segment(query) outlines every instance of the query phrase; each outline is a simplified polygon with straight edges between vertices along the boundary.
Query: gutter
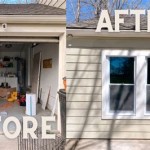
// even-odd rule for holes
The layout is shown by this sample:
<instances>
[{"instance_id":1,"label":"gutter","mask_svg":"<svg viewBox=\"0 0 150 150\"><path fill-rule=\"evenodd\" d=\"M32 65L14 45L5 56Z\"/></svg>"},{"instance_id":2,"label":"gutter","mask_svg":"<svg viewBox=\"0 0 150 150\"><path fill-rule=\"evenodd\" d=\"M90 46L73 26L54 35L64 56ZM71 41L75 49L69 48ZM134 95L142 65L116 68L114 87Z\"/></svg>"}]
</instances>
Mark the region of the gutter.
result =
<instances>
[{"instance_id":1,"label":"gutter","mask_svg":"<svg viewBox=\"0 0 150 150\"><path fill-rule=\"evenodd\" d=\"M95 33L96 29L67 29L67 36L68 38L72 36L73 37L92 37L107 38L150 38L150 33L145 30L143 30L140 32L136 32L133 30L123 30L120 32L109 32L104 30L101 32L96 32Z\"/></svg>"},{"instance_id":2,"label":"gutter","mask_svg":"<svg viewBox=\"0 0 150 150\"><path fill-rule=\"evenodd\" d=\"M31 23L46 24L44 23L49 24L61 24L66 25L66 16L64 15L0 15L0 23L24 23L29 24Z\"/></svg>"}]
</instances>

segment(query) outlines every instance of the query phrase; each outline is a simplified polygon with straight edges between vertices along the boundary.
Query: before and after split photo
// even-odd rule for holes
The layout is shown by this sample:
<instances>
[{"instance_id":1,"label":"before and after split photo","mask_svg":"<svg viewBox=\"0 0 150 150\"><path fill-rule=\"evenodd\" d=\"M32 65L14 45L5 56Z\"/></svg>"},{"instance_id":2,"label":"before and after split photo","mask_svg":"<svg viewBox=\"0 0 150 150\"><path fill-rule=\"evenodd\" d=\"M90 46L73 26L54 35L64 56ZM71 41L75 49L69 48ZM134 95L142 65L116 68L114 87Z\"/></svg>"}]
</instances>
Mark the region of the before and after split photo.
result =
<instances>
[{"instance_id":1,"label":"before and after split photo","mask_svg":"<svg viewBox=\"0 0 150 150\"><path fill-rule=\"evenodd\" d=\"M150 0L0 0L0 150L150 150L150 47Z\"/></svg>"}]
</instances>

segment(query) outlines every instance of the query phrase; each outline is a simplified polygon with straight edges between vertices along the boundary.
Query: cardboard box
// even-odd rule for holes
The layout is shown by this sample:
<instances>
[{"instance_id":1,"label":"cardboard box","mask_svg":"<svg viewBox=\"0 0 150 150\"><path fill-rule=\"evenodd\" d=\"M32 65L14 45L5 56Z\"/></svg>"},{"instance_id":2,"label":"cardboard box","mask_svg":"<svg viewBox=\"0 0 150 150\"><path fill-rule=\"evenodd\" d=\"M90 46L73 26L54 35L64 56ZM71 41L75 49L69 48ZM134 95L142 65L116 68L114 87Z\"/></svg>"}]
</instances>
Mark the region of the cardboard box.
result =
<instances>
[{"instance_id":1,"label":"cardboard box","mask_svg":"<svg viewBox=\"0 0 150 150\"><path fill-rule=\"evenodd\" d=\"M7 99L10 94L12 93L10 92L15 92L16 90L16 88L0 88L0 99Z\"/></svg>"}]
</instances>

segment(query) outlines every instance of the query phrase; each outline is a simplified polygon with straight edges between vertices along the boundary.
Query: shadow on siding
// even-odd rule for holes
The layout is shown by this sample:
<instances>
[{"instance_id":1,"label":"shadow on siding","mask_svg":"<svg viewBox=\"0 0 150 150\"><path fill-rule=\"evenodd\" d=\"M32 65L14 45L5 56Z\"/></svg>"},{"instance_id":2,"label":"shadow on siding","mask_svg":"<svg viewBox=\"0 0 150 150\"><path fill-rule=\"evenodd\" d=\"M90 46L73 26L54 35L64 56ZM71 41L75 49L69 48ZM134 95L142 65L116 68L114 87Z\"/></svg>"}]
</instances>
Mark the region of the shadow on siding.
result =
<instances>
[{"instance_id":1,"label":"shadow on siding","mask_svg":"<svg viewBox=\"0 0 150 150\"><path fill-rule=\"evenodd\" d=\"M101 63L98 63L97 66L96 73L94 79L93 78L94 82L92 87L91 85L92 91L90 94L90 103L89 103L87 112L85 121L84 122L82 129L79 135L78 134L78 139L68 139L66 143L66 150L77 150L81 149L85 150L89 148L88 147L93 145L93 147L95 146L96 142L90 142L92 143L87 142L86 145L84 142L84 145L80 145L80 142L82 138L82 136L85 130L85 128L88 123L88 116L89 116L93 101L93 97L94 97L96 93L95 94L96 87L94 85L96 85L98 77L99 77L99 68ZM112 146L113 134L114 131L117 131L117 128L118 124L116 122L116 115L114 115L112 120L111 121L110 119L111 123L108 133L108 138L106 139L106 138L103 139L100 134L99 144L100 141L105 139L107 140L106 149L107 150L112 150ZM83 57L83 54L81 54L82 49L80 49L80 52L79 52L77 61L76 66L74 73L73 79L77 78L76 77L77 72L78 74L78 65L81 58L82 55ZM71 87L72 86L68 87L67 95L68 94L72 93L72 97L69 98L71 99L73 98L73 94L76 94L76 89L79 87L77 86L72 91ZM83 70L83 72L79 78L78 77L78 81L77 85L82 81L84 74L85 73ZM123 91L121 85L119 91L120 95L119 95L120 97L122 92L123 94ZM69 106L67 109L67 117L71 109ZM88 61L86 64L85 71L88 71L88 63L89 65ZM99 57L99 62L101 62L101 52L98 57ZM116 106L120 109L124 106L122 105L121 105ZM124 120L126 124L130 120ZM89 60L91 60L92 55L90 56L89 54ZM72 81L71 85L75 85L73 83L74 81L72 80ZM125 99L127 99L129 95L128 96L127 94ZM130 52L128 55L130 56ZM98 149L94 149L92 150L96 150ZM87 81L88 83L88 78ZM92 63L91 61L90 63ZM80 94L79 92L78 94ZM85 138L84 140L86 140ZM92 138L91 140L93 140ZM121 120L120 121L121 123Z\"/></svg>"}]
</instances>

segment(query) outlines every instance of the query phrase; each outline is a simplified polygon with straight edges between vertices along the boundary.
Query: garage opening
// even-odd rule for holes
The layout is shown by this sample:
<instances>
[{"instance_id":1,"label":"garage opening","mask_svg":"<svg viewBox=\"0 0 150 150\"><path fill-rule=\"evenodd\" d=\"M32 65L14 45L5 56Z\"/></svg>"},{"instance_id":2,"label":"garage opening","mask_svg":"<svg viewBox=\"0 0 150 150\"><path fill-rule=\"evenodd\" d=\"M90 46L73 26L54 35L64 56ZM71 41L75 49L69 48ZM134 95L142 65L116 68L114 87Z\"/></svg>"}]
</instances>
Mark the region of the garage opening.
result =
<instances>
[{"instance_id":1,"label":"garage opening","mask_svg":"<svg viewBox=\"0 0 150 150\"><path fill-rule=\"evenodd\" d=\"M57 102L58 80L58 66L59 50L58 43L32 43L2 42L0 45L0 113L3 119L12 115L18 118L18 119L22 119L22 116L29 115L26 111L26 103L27 99L26 94L29 93L34 93L36 96L36 110L35 119L40 120L42 116L47 116L56 114L57 110Z\"/></svg>"}]
</instances>

